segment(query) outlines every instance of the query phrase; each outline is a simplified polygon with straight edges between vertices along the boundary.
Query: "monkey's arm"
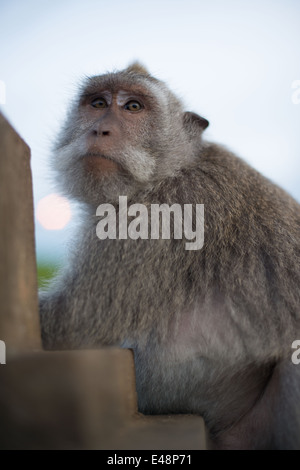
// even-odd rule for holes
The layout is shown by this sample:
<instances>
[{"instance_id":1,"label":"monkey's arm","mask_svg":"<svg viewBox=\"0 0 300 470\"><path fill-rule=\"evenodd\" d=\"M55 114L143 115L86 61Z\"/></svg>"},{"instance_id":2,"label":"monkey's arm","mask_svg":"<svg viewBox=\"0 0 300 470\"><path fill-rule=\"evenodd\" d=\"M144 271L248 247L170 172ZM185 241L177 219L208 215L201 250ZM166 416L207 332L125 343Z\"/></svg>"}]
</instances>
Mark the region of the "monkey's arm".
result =
<instances>
[{"instance_id":1,"label":"monkey's arm","mask_svg":"<svg viewBox=\"0 0 300 470\"><path fill-rule=\"evenodd\" d=\"M84 305L83 299L69 296L67 292L63 291L58 291L50 293L40 293L39 298L39 302L40 318L42 341L44 349L49 350L77 349L87 347L94 347L98 345L120 345L122 341L118 338L109 322L101 321L101 315L89 305Z\"/></svg>"},{"instance_id":2,"label":"monkey's arm","mask_svg":"<svg viewBox=\"0 0 300 470\"><path fill-rule=\"evenodd\" d=\"M97 345L115 345L120 344L120 341L111 325L110 319L101 314L102 309L97 300L97 295L95 295L95 289L98 294L100 289L97 279L85 278L74 269L66 273L60 273L52 283L50 289L39 293L39 303L41 330L43 346L46 350L55 349L75 349L87 347L93 347Z\"/></svg>"}]
</instances>

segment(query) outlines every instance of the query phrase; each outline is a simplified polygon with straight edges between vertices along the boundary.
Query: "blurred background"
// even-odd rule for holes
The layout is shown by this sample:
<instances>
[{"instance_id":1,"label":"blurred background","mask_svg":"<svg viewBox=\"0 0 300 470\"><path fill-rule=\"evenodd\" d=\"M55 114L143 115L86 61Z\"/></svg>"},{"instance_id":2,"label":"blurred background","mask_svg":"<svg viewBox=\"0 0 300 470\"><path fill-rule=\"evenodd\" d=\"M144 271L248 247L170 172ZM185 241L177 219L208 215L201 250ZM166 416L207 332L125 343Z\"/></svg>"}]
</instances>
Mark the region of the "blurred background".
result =
<instances>
[{"instance_id":1,"label":"blurred background","mask_svg":"<svg viewBox=\"0 0 300 470\"><path fill-rule=\"evenodd\" d=\"M300 202L300 0L181 0L0 0L0 108L31 148L35 210L36 244L40 284L55 271L66 255L68 243L73 234L77 208L71 201L59 199L52 181L49 160L53 140L64 119L67 107L83 77L125 67L129 62L138 59L156 76L166 81L184 101L187 109L200 113L210 121L210 126L205 133L207 139L223 143L268 177L283 187Z\"/></svg>"}]
</instances>

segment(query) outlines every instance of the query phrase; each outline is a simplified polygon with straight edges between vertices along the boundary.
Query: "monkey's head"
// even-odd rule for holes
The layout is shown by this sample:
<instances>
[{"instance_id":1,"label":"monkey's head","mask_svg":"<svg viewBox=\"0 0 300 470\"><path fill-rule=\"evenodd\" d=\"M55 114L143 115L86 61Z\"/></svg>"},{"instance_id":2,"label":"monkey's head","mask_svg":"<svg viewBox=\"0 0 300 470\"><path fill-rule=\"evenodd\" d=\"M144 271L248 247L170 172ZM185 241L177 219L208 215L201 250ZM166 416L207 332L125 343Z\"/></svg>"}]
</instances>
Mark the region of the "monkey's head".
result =
<instances>
[{"instance_id":1,"label":"monkey's head","mask_svg":"<svg viewBox=\"0 0 300 470\"><path fill-rule=\"evenodd\" d=\"M61 187L65 193L77 199L97 206L105 200L113 202L118 200L119 195L129 196L142 187L149 187L156 182L174 174L182 168L190 165L197 157L202 131L209 125L207 120L193 113L185 112L181 103L163 82L151 76L146 69L137 62L122 71L93 77L86 80L81 88L78 98L74 102L55 148L54 168L59 172Z\"/></svg>"}]
</instances>

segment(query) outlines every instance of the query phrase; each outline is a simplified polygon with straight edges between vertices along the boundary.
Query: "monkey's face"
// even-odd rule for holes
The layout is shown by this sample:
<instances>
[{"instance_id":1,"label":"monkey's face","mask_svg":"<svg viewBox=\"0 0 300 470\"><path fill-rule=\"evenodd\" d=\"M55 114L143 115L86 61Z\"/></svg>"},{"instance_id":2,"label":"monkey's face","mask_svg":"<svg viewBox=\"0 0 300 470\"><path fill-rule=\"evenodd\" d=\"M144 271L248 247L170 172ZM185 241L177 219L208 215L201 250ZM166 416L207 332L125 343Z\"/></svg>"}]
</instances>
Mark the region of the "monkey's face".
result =
<instances>
[{"instance_id":1,"label":"monkey's face","mask_svg":"<svg viewBox=\"0 0 300 470\"><path fill-rule=\"evenodd\" d=\"M140 182L147 182L153 173L155 165L155 158L149 158L149 152L148 131L151 125L149 121L149 112L153 113L153 108L143 90L134 89L100 90L95 92L87 93L82 97L79 110L79 114L84 125L84 131L79 142L83 158L83 165L85 172L92 173L93 177L102 182L113 174L121 176L130 176Z\"/></svg>"},{"instance_id":2,"label":"monkey's face","mask_svg":"<svg viewBox=\"0 0 300 470\"><path fill-rule=\"evenodd\" d=\"M163 83L148 75L123 71L115 74L110 74L89 79L83 89L69 116L66 126L60 137L56 150L55 167L63 178L62 185L66 193L86 202L98 205L104 200L117 201L120 195L130 195L139 188L151 185L154 181L171 174L178 163L184 160L184 155L189 153L189 141L184 124L182 105Z\"/></svg>"}]
</instances>

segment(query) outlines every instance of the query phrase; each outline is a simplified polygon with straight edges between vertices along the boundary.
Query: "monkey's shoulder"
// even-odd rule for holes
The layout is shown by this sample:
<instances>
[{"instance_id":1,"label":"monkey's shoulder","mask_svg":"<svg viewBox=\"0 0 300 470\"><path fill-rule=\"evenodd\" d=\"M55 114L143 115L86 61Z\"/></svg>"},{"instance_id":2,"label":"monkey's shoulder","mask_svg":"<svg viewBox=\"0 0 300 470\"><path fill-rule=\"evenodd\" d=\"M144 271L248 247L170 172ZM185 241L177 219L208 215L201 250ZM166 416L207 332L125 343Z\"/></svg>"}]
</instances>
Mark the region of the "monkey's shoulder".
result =
<instances>
[{"instance_id":1,"label":"monkey's shoulder","mask_svg":"<svg viewBox=\"0 0 300 470\"><path fill-rule=\"evenodd\" d=\"M237 205L241 204L245 207L251 206L251 208L260 207L261 210L268 210L272 207L293 213L293 217L300 220L300 204L294 199L283 189L263 175L249 164L243 159L220 144L204 142L197 153L197 157L189 167L182 169L175 184L179 189L184 188L184 192L190 195L194 193L202 194L207 203L215 201L221 204L233 203L235 201Z\"/></svg>"}]
</instances>

